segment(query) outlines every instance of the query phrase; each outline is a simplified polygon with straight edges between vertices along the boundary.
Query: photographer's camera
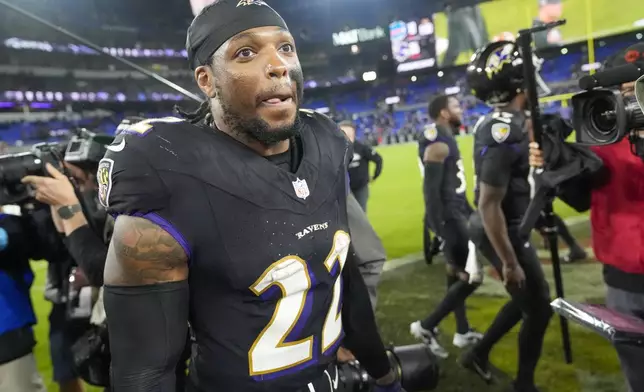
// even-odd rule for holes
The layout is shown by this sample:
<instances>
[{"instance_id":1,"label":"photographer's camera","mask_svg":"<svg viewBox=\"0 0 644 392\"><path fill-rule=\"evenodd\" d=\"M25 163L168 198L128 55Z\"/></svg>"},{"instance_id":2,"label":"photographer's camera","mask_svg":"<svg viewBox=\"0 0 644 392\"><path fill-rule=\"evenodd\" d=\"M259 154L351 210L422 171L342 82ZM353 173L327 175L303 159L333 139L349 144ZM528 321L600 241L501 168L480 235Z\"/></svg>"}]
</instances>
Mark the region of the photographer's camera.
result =
<instances>
[{"instance_id":1,"label":"photographer's camera","mask_svg":"<svg viewBox=\"0 0 644 392\"><path fill-rule=\"evenodd\" d=\"M620 85L630 85L639 77L644 74L644 64L633 63L614 68L580 80L580 87L589 90L577 94L572 97L573 116L573 126L577 133L577 142L586 145L605 145L617 143L628 136L632 146L633 153L644 159L644 144L639 132L644 130L644 112L635 95L626 89L619 90L611 88Z\"/></svg>"}]
</instances>

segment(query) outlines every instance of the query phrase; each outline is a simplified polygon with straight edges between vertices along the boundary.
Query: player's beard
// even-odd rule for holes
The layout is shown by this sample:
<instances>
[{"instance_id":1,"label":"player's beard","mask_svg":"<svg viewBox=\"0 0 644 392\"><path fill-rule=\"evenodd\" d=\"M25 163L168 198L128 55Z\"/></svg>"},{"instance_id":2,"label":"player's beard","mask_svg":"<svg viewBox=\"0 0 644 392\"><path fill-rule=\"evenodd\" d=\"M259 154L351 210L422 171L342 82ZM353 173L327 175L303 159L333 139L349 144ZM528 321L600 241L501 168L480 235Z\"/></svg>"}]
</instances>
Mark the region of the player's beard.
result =
<instances>
[{"instance_id":1,"label":"player's beard","mask_svg":"<svg viewBox=\"0 0 644 392\"><path fill-rule=\"evenodd\" d=\"M302 124L299 111L303 95L303 75L300 67L289 71L289 75L297 87L297 104L295 117L292 123L277 128L273 128L264 120L258 116L252 117L244 116L240 113L235 111L227 102L220 101L223 117L223 122L235 133L242 138L259 141L263 146L269 147L298 135L299 135ZM220 87L216 87L218 96L222 97Z\"/></svg>"},{"instance_id":2,"label":"player's beard","mask_svg":"<svg viewBox=\"0 0 644 392\"><path fill-rule=\"evenodd\" d=\"M233 110L227 105L222 103L222 108L224 115L223 121L229 126L232 131L242 138L247 139L255 140L268 147L276 144L282 141L289 139L294 136L299 135L301 126L301 120L299 114L299 102L295 116L294 121L290 124L276 128L271 128L266 121L259 117L248 118L241 115Z\"/></svg>"},{"instance_id":3,"label":"player's beard","mask_svg":"<svg viewBox=\"0 0 644 392\"><path fill-rule=\"evenodd\" d=\"M450 124L454 133L458 133L459 130L462 124L462 122L457 116L453 115L450 120Z\"/></svg>"}]
</instances>

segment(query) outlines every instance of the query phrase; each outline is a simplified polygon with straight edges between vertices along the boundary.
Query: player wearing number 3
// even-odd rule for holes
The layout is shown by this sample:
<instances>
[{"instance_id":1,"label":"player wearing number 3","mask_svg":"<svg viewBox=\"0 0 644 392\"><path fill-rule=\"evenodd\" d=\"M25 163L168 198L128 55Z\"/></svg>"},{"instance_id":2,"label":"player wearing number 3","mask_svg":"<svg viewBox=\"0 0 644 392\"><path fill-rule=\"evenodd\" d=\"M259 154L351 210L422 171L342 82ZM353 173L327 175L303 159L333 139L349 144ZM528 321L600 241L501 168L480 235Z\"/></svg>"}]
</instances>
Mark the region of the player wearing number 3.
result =
<instances>
[{"instance_id":1,"label":"player wearing number 3","mask_svg":"<svg viewBox=\"0 0 644 392\"><path fill-rule=\"evenodd\" d=\"M467 224L472 209L466 198L466 182L461 157L455 137L462 122L462 109L456 97L441 95L433 99L429 106L429 115L436 123L427 127L419 142L419 156L424 166L423 186L426 209L426 220L433 231L444 240L444 252L448 265L447 278L448 290L442 301L426 319L411 324L410 331L416 338L427 342L435 355L444 358L448 356L447 352L438 342L434 333L435 328L450 312L454 312L457 322L457 329L453 342L457 347L464 347L476 341L481 335L470 328L465 311L465 299L475 291L479 284L476 280L471 279L465 270L470 248Z\"/></svg>"},{"instance_id":2,"label":"player wearing number 3","mask_svg":"<svg viewBox=\"0 0 644 392\"><path fill-rule=\"evenodd\" d=\"M187 390L214 392L330 392L338 389L339 381L335 358L340 343L350 350L377 382L376 391L396 392L403 391L390 365L376 326L367 291L352 254L347 219L347 166L352 156L351 145L334 123L322 115L301 110L303 79L293 39L281 17L262 0L219 0L196 16L188 31L187 50L198 87L208 98L196 112L124 126L100 166L100 201L117 218L105 270L105 301L112 354L112 389L116 392L173 392L175 366L184 348L188 325L195 339Z\"/></svg>"}]
</instances>

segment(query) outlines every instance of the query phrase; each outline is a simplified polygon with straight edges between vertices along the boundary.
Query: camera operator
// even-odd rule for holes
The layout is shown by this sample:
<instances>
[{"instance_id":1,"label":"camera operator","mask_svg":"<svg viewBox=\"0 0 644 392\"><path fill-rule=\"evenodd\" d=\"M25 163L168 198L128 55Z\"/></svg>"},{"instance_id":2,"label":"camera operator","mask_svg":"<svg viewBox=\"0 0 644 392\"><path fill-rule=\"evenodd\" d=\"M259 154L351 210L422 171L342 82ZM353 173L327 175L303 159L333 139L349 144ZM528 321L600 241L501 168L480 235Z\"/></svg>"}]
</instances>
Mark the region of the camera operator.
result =
<instances>
[{"instance_id":1,"label":"camera operator","mask_svg":"<svg viewBox=\"0 0 644 392\"><path fill-rule=\"evenodd\" d=\"M35 342L32 326L37 322L30 298L30 290L34 277L29 264L29 237L22 217L5 214L0 206L0 392L46 392L40 375L37 370L33 349Z\"/></svg>"},{"instance_id":2,"label":"camera operator","mask_svg":"<svg viewBox=\"0 0 644 392\"><path fill-rule=\"evenodd\" d=\"M644 203L644 150L641 143L644 139L644 129L630 130L630 135L613 144L592 147L593 152L603 161L604 169L588 183L590 198L593 247L597 259L604 264L603 274L607 289L606 303L609 308L644 319L644 213L641 208ZM641 370L644 362L644 348L619 344L616 347L624 373L631 391L644 391L644 374ZM611 60L607 67L614 67L644 60L644 44L635 44ZM536 143L532 143L530 153L531 166L541 167L545 165L542 152ZM621 84L621 93L623 97L633 96L635 82Z\"/></svg>"},{"instance_id":3,"label":"camera operator","mask_svg":"<svg viewBox=\"0 0 644 392\"><path fill-rule=\"evenodd\" d=\"M97 195L98 184L94 174L98 168L98 163L88 164L85 169L70 163L65 163L66 168L77 183L91 215L89 219L96 223L95 227L103 229L103 233L99 234L94 231L83 211L70 179L48 162L46 166L47 171L51 177L29 176L23 178L22 182L31 185L35 191L35 199L50 206L54 223L59 233L63 234L69 252L82 269L91 285L100 288L103 284L103 270L107 253L107 246L102 234L111 229L105 226L110 224L106 212L98 210Z\"/></svg>"},{"instance_id":4,"label":"camera operator","mask_svg":"<svg viewBox=\"0 0 644 392\"><path fill-rule=\"evenodd\" d=\"M70 179L48 162L45 169L51 177L37 176L25 176L21 182L31 185L35 192L35 199L50 206L52 219L58 233L62 235L69 253L82 272L76 272L76 281L85 277L91 287L101 287L104 261L107 253L107 247L103 238L90 227L89 220L93 220L95 227L104 227L107 215L97 210L96 193L97 183L93 174L98 167L97 163L85 163L82 168L66 162L65 167L76 182L87 207L93 215L86 218ZM63 392L82 391L83 387L73 360L72 346L89 328L88 318L71 319L66 302L62 301L53 305L50 317L50 345L51 357L54 369L54 378ZM66 268L62 276L66 278L72 271Z\"/></svg>"}]
</instances>

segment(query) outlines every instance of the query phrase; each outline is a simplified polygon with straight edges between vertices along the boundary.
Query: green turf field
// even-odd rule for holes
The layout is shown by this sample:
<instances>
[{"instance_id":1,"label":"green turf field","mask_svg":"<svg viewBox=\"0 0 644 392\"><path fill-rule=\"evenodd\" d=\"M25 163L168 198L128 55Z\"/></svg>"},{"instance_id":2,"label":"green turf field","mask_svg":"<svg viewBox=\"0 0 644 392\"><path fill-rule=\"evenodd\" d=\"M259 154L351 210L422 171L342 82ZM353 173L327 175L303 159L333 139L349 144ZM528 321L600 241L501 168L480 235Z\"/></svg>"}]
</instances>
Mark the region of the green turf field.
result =
<instances>
[{"instance_id":1,"label":"green turf field","mask_svg":"<svg viewBox=\"0 0 644 392\"><path fill-rule=\"evenodd\" d=\"M585 40L591 35L595 38L636 29L633 24L644 17L644 3L640 0L564 0L562 18L566 19L568 23L560 28L564 42L577 42ZM518 31L531 26L533 20L538 14L538 2L534 0L494 0L480 4L481 12L485 20L490 39L503 32L509 32L517 36ZM444 13L434 14L436 38L447 38L447 18ZM470 53L462 53L455 64L465 64L469 59Z\"/></svg>"},{"instance_id":2,"label":"green turf field","mask_svg":"<svg viewBox=\"0 0 644 392\"><path fill-rule=\"evenodd\" d=\"M373 184L368 214L385 245L390 259L420 252L422 248L422 219L423 209L420 177L416 155L416 145L409 144L378 148L384 159L383 175ZM543 357L537 373L538 383L550 392L622 392L624 388L616 355L608 343L593 333L573 326L571 330L575 364L569 365L564 364L560 342L558 321L553 319L545 343ZM414 262L388 272L383 277L377 314L384 339L397 344L411 343L407 325L412 321L425 316L440 299L445 289L443 266L439 263L428 267L422 262ZM499 343L493 354L492 360L501 371L498 383L489 387L456 365L455 360L457 353L450 345L454 324L450 316L441 326L445 337L445 344L453 355L442 363L442 379L437 391L452 392L490 391L495 392L503 391L508 379L504 373L513 374L516 367L516 331ZM594 262L565 266L564 275L568 296L577 300L598 301L604 296L600 265ZM58 390L52 382L47 343L47 314L50 306L42 300L45 266L41 263L33 263L38 276L32 293L40 322L36 328L38 343L36 353L39 367L49 386L49 392ZM490 277L474 298L468 301L468 311L471 324L481 330L485 329L505 299L503 287ZM472 178L472 138L462 136L459 141L471 192ZM588 224L573 226L575 233L584 245L588 245ZM555 208L563 217L572 217L574 212L558 203ZM545 265L547 276L552 276L550 267ZM394 260L389 266L398 265ZM88 388L92 392L99 390Z\"/></svg>"},{"instance_id":3,"label":"green turf field","mask_svg":"<svg viewBox=\"0 0 644 392\"><path fill-rule=\"evenodd\" d=\"M382 147L379 151L383 154L385 163L382 176L372 185L368 211L369 218L383 240L389 258L396 258L422 250L422 219L424 208L422 198L420 170L418 166L417 147L413 144ZM473 165L472 161L473 139L469 136L459 137L459 145L464 164L468 186L468 198L473 201ZM556 203L555 210L564 218L575 215L574 211L562 203Z\"/></svg>"}]
</instances>

